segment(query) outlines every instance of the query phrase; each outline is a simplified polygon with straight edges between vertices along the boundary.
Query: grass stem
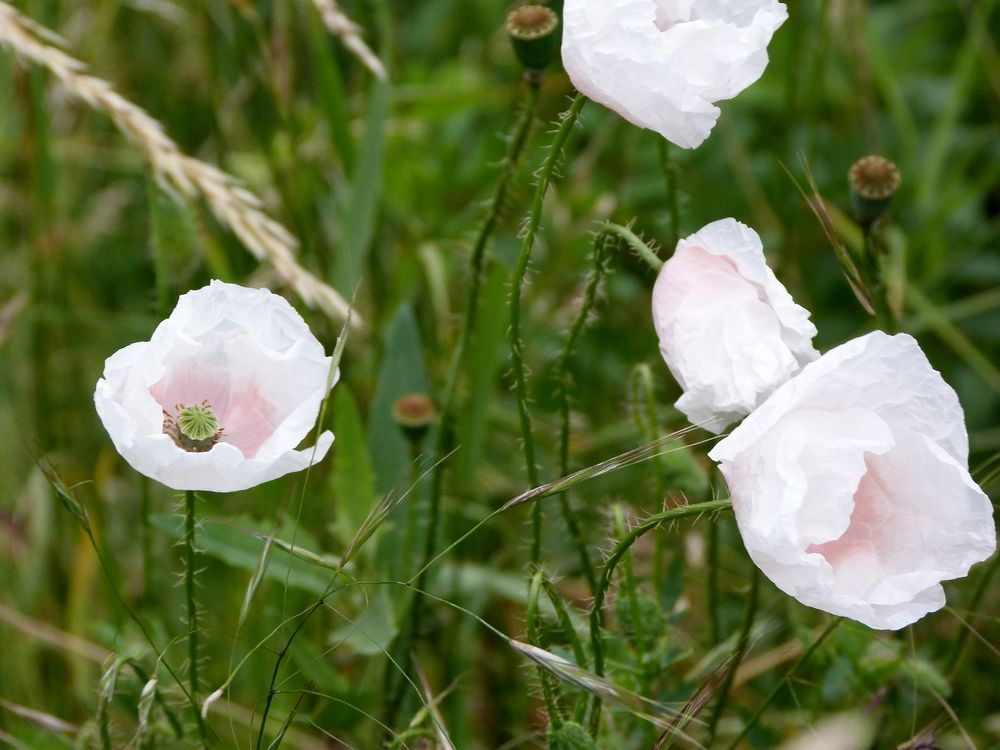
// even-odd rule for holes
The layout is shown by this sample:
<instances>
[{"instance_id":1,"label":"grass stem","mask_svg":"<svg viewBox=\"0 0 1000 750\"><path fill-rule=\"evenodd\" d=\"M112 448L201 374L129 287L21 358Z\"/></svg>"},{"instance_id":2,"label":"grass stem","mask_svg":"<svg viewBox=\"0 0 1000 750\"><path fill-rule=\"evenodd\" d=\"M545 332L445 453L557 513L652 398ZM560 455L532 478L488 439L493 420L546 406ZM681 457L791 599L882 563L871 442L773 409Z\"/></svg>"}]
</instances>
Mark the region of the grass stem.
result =
<instances>
[{"instance_id":1,"label":"grass stem","mask_svg":"<svg viewBox=\"0 0 1000 750\"><path fill-rule=\"evenodd\" d=\"M758 706L755 712L735 739L727 746L727 750L736 750L740 743L756 724L764 713L778 696L785 685L798 670L807 662L826 639L844 619L839 617L832 621L803 653L783 678L774 686L770 692Z\"/></svg>"},{"instance_id":2,"label":"grass stem","mask_svg":"<svg viewBox=\"0 0 1000 750\"><path fill-rule=\"evenodd\" d=\"M736 649L729 663L725 679L720 687L713 712L708 725L708 734L705 746L710 747L714 740L719 720L724 712L736 673L746 653L757 610L761 575L759 569L754 565L751 582L751 587L747 604L746 612L737 643Z\"/></svg>"}]
</instances>

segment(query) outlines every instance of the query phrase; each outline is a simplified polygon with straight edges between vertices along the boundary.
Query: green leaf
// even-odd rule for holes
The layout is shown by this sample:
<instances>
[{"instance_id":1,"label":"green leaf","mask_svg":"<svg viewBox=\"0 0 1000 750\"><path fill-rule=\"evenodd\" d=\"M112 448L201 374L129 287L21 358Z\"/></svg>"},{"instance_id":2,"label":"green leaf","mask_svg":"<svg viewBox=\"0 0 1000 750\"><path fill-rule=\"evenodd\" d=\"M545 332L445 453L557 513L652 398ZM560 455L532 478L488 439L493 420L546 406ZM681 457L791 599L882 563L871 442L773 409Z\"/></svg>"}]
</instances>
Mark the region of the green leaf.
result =
<instances>
[{"instance_id":1,"label":"green leaf","mask_svg":"<svg viewBox=\"0 0 1000 750\"><path fill-rule=\"evenodd\" d=\"M355 161L355 146L349 130L350 114L342 75L333 52L335 41L326 29L316 11L312 9L303 21L309 46L310 55L314 64L315 84L314 89L321 108L329 125L331 141L347 173L353 173Z\"/></svg>"},{"instance_id":2,"label":"green leaf","mask_svg":"<svg viewBox=\"0 0 1000 750\"><path fill-rule=\"evenodd\" d=\"M421 335L411 306L405 303L399 309L387 332L384 356L378 378L377 388L372 402L369 423L369 448L375 475L377 493L384 493L407 476L410 458L407 443L392 415L392 406L399 397L409 393L428 393L428 383L422 351Z\"/></svg>"},{"instance_id":3,"label":"green leaf","mask_svg":"<svg viewBox=\"0 0 1000 750\"><path fill-rule=\"evenodd\" d=\"M163 192L152 178L147 178L147 187L151 224L151 239L155 269L158 312L161 317L168 315L174 304L174 290L179 286L178 277L190 264L191 258L201 255L196 226L188 207ZM210 262L214 274L221 270Z\"/></svg>"},{"instance_id":4,"label":"green leaf","mask_svg":"<svg viewBox=\"0 0 1000 750\"><path fill-rule=\"evenodd\" d=\"M356 617L351 617L352 621L334 630L331 636L332 642L351 649L358 654L368 656L380 654L387 650L399 631L394 615L394 606L387 589L381 588L373 591L366 608Z\"/></svg>"},{"instance_id":5,"label":"green leaf","mask_svg":"<svg viewBox=\"0 0 1000 750\"><path fill-rule=\"evenodd\" d=\"M347 544L368 515L375 501L375 477L362 423L353 395L346 385L342 384L336 390L334 397L334 427L337 438L332 481L336 506L335 528L340 539Z\"/></svg>"},{"instance_id":6,"label":"green leaf","mask_svg":"<svg viewBox=\"0 0 1000 750\"><path fill-rule=\"evenodd\" d=\"M486 438L488 410L496 384L498 371L506 348L506 329L508 322L507 301L509 272L500 264L494 264L481 291L476 327L468 353L469 391L459 421L460 450L457 455L463 484L471 487L474 483L474 474L482 459Z\"/></svg>"},{"instance_id":7,"label":"green leaf","mask_svg":"<svg viewBox=\"0 0 1000 750\"><path fill-rule=\"evenodd\" d=\"M333 279L334 287L349 298L362 275L368 252L374 236L378 207L382 190L385 143L385 127L388 116L390 86L384 81L375 81L370 99L365 135L362 141L353 175L351 195L347 213L343 218L344 224L343 243L335 257Z\"/></svg>"}]
</instances>

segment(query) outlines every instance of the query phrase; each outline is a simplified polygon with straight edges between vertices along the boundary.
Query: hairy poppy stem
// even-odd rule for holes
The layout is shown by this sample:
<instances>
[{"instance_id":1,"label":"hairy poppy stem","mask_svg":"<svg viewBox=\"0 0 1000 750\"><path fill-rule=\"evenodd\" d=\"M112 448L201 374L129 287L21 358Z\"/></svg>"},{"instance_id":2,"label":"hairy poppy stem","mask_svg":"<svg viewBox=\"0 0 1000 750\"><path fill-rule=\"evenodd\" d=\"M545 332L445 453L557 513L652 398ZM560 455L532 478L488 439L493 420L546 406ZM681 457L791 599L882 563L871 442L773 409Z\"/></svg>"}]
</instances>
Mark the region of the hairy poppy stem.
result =
<instances>
[{"instance_id":1,"label":"hairy poppy stem","mask_svg":"<svg viewBox=\"0 0 1000 750\"><path fill-rule=\"evenodd\" d=\"M195 546L195 509L196 497L194 491L188 490L185 494L184 540L185 558L184 586L187 609L189 676L189 691L197 712L198 688L198 650L197 627L197 606L195 594L196 555ZM199 722L198 727L204 743L204 724Z\"/></svg>"},{"instance_id":2,"label":"hairy poppy stem","mask_svg":"<svg viewBox=\"0 0 1000 750\"><path fill-rule=\"evenodd\" d=\"M593 250L593 265L585 286L583 300L576 318L569 330L555 366L555 378L559 383L560 429L560 472L563 477L569 474L570 410L570 398L571 382L569 366L574 346L580 335L594 306L605 269L604 254L604 243L610 239L602 231L594 237ZM561 510L573 543L577 550L583 572L592 592L597 588L594 567L578 522L572 510L567 493L561 493L559 497Z\"/></svg>"},{"instance_id":3,"label":"hairy poppy stem","mask_svg":"<svg viewBox=\"0 0 1000 750\"><path fill-rule=\"evenodd\" d=\"M532 206L524 229L520 252L511 284L509 343L524 454L529 485L535 488L539 483L538 468L528 399L526 371L523 354L523 342L521 336L521 299L523 286L541 219L543 204L551 182L562 159L564 148L586 99L583 95L578 93L567 111L563 114L548 154L539 171ZM531 562L537 567L541 554L541 506L537 504L532 508L532 535Z\"/></svg>"},{"instance_id":4,"label":"hairy poppy stem","mask_svg":"<svg viewBox=\"0 0 1000 750\"><path fill-rule=\"evenodd\" d=\"M452 353L444 389L440 398L439 427L435 447L435 462L430 481L428 508L428 522L422 558L415 586L421 590L425 583L425 572L434 555L440 519L440 509L448 454L452 452L454 443L453 422L456 409L456 392L466 352L476 324L486 251L499 223L513 183L521 156L528 142L540 98L540 88L538 83L529 82L526 99L509 137L507 150L488 210L474 241L470 258L469 285L464 318L458 340ZM394 678L387 671L386 684L389 696L384 723L391 728L399 708L405 687L403 680ZM402 637L399 653L406 657L419 631L423 602L418 596L412 602L407 630Z\"/></svg>"},{"instance_id":5,"label":"hairy poppy stem","mask_svg":"<svg viewBox=\"0 0 1000 750\"><path fill-rule=\"evenodd\" d=\"M637 525L622 540L617 543L604 566L594 598L590 613L590 635L594 661L594 673L599 677L604 677L604 654L601 633L604 603L609 590L615 567L636 541L646 533L664 524L681 518L730 509L732 505L730 499L723 499L681 506L652 515ZM590 709L590 732L595 739L600 726L601 706L601 698L596 695L592 697Z\"/></svg>"}]
</instances>

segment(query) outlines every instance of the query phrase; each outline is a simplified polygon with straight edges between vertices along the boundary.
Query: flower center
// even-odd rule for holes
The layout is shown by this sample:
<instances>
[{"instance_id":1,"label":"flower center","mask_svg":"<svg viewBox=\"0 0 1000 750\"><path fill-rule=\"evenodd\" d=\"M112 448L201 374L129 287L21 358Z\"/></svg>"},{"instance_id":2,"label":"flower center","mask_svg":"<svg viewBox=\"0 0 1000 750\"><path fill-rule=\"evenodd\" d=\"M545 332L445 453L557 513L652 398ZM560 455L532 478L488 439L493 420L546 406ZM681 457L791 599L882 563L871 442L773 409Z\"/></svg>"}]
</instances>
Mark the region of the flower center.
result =
<instances>
[{"instance_id":1,"label":"flower center","mask_svg":"<svg viewBox=\"0 0 1000 750\"><path fill-rule=\"evenodd\" d=\"M223 429L207 400L201 403L187 406L179 405L175 406L175 417L164 410L163 432L171 437L178 446L189 452L207 452L221 439Z\"/></svg>"}]
</instances>

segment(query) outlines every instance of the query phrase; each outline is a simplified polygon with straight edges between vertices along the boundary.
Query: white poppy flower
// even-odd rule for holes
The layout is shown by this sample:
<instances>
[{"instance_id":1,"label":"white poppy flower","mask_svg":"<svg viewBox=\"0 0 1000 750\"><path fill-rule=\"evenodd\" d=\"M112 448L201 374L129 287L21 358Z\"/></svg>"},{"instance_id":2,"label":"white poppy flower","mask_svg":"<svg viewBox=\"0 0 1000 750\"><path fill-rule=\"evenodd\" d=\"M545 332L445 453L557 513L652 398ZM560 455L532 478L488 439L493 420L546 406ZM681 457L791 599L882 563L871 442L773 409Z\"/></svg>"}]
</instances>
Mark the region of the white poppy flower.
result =
<instances>
[{"instance_id":1,"label":"white poppy flower","mask_svg":"<svg viewBox=\"0 0 1000 750\"><path fill-rule=\"evenodd\" d=\"M285 299L265 289L251 289L214 280L208 286L181 296L172 314L157 327L149 341L131 344L108 358L95 392L96 409L117 450L135 470L176 490L239 491L301 469L324 458L333 441L332 432L323 432L314 448L294 450L315 426L321 403L339 374L330 377L331 360L301 317Z\"/></svg>"},{"instance_id":2,"label":"white poppy flower","mask_svg":"<svg viewBox=\"0 0 1000 750\"><path fill-rule=\"evenodd\" d=\"M750 412L805 364L819 356L811 342L817 331L805 309L797 305L767 265L759 236L751 229L731 218L712 223L679 243L673 256L664 264L654 287L652 302L653 319L663 359L685 392L675 405L694 423L716 433Z\"/></svg>"},{"instance_id":3,"label":"white poppy flower","mask_svg":"<svg viewBox=\"0 0 1000 750\"><path fill-rule=\"evenodd\" d=\"M787 18L787 8L776 0L564 0L562 56L564 67L578 90L640 127L651 129L682 148L695 148L708 137L721 112L713 103L732 98L759 79L768 63L767 48L773 34Z\"/></svg>"},{"instance_id":4,"label":"white poppy flower","mask_svg":"<svg viewBox=\"0 0 1000 750\"><path fill-rule=\"evenodd\" d=\"M777 587L807 605L856 620L876 629L899 629L944 606L945 596L940 581L965 577L971 565L989 557L997 546L992 504L968 473L968 444L963 412L955 393L934 370L912 336L875 332L833 349L781 387L710 453L727 479L740 532L751 558Z\"/></svg>"}]
</instances>

